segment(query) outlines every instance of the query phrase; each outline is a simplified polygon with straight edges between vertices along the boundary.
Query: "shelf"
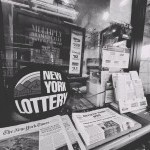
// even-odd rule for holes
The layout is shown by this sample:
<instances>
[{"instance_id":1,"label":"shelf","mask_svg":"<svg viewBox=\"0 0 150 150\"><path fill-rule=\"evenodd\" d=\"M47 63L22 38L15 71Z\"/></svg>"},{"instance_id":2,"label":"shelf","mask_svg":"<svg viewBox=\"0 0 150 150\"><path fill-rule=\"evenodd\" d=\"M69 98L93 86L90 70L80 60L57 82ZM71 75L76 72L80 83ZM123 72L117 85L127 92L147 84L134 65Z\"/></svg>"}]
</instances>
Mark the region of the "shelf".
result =
<instances>
[{"instance_id":1,"label":"shelf","mask_svg":"<svg viewBox=\"0 0 150 150\"><path fill-rule=\"evenodd\" d=\"M57 64L52 64L40 63L32 62L28 61L18 60L18 63L20 63L24 65L49 65L61 67L69 67L69 65L65 65L61 64L63 65Z\"/></svg>"},{"instance_id":2,"label":"shelf","mask_svg":"<svg viewBox=\"0 0 150 150\"><path fill-rule=\"evenodd\" d=\"M9 61L9 60L12 61L19 61L16 59L10 58L12 59L6 58L2 58L2 60Z\"/></svg>"},{"instance_id":3,"label":"shelf","mask_svg":"<svg viewBox=\"0 0 150 150\"><path fill-rule=\"evenodd\" d=\"M99 69L99 66L87 66L87 68L95 69Z\"/></svg>"},{"instance_id":4,"label":"shelf","mask_svg":"<svg viewBox=\"0 0 150 150\"><path fill-rule=\"evenodd\" d=\"M9 67L2 67L3 69L12 68L13 69L17 69L17 67L11 67L7 66Z\"/></svg>"}]
</instances>

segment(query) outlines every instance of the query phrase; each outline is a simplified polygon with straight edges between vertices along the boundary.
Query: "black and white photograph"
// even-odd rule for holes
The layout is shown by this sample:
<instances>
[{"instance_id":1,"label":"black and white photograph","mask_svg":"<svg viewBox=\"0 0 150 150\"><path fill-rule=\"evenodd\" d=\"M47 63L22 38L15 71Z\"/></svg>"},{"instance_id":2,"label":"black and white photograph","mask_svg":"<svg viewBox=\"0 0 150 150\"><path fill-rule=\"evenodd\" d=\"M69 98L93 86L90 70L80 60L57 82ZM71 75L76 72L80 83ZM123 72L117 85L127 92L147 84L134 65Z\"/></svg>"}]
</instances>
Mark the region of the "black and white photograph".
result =
<instances>
[{"instance_id":1,"label":"black and white photograph","mask_svg":"<svg viewBox=\"0 0 150 150\"><path fill-rule=\"evenodd\" d=\"M0 150L113 150L150 150L150 0L0 0Z\"/></svg>"}]
</instances>

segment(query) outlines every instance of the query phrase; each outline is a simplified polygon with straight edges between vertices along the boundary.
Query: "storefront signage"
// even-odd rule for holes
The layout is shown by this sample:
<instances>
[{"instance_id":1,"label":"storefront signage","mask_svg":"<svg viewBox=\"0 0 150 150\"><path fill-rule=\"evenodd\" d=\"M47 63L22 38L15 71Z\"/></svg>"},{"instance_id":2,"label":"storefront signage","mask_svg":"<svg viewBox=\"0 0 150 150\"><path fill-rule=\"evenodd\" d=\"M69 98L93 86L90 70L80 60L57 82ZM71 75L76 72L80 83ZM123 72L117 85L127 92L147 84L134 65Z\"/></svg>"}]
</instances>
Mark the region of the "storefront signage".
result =
<instances>
[{"instance_id":1,"label":"storefront signage","mask_svg":"<svg viewBox=\"0 0 150 150\"><path fill-rule=\"evenodd\" d=\"M81 32L73 30L71 36L71 42L70 53L70 57L69 72L71 74L79 74L80 72L81 59L82 45L83 36Z\"/></svg>"},{"instance_id":2,"label":"storefront signage","mask_svg":"<svg viewBox=\"0 0 150 150\"><path fill-rule=\"evenodd\" d=\"M33 42L36 41L43 42L49 44L47 43L51 44L55 44L57 46L61 46L62 44L62 31L61 31L57 29L52 28L38 25L34 24L32 24L32 32L29 33L29 37L31 38Z\"/></svg>"},{"instance_id":3,"label":"storefront signage","mask_svg":"<svg viewBox=\"0 0 150 150\"><path fill-rule=\"evenodd\" d=\"M66 44L67 43L64 39L65 33L69 31L61 24L61 22L56 21L53 17L49 20L40 16L35 15L35 16L32 14L26 15L26 13L24 13L14 12L14 19L17 23L14 26L14 30L13 28L14 33L13 35L14 43L20 43L19 47L20 46L21 50L17 50L16 58L17 60L20 56L21 61L29 61L35 63L50 64L54 64L61 65L65 62L63 62L64 58L61 54L65 52L69 53L69 45L67 48ZM22 52L22 49L26 49L28 50ZM67 58L67 62L69 65L69 58ZM70 33L66 36L70 37ZM24 20L29 20L25 22L24 21ZM65 51L64 49L65 46Z\"/></svg>"},{"instance_id":4,"label":"storefront signage","mask_svg":"<svg viewBox=\"0 0 150 150\"><path fill-rule=\"evenodd\" d=\"M57 61L54 60L60 60L60 64L61 64L60 53L60 49L61 49L63 44L62 43L62 34L63 34L61 30L55 28L49 27L33 24L32 25L32 30L29 34L30 39L31 39L29 44L33 45L32 46L31 55L31 61L33 62L40 63L53 64Z\"/></svg>"},{"instance_id":5,"label":"storefront signage","mask_svg":"<svg viewBox=\"0 0 150 150\"><path fill-rule=\"evenodd\" d=\"M41 117L48 116L57 115L62 108L66 103L67 99L68 99L69 91L68 85L65 77L61 72L55 69L49 68L45 68L39 69L31 68L28 71L26 67L25 69L21 70L21 76L19 73L16 77L13 93L14 98L13 103L16 112L23 116L28 117L26 118L37 117Z\"/></svg>"}]
</instances>

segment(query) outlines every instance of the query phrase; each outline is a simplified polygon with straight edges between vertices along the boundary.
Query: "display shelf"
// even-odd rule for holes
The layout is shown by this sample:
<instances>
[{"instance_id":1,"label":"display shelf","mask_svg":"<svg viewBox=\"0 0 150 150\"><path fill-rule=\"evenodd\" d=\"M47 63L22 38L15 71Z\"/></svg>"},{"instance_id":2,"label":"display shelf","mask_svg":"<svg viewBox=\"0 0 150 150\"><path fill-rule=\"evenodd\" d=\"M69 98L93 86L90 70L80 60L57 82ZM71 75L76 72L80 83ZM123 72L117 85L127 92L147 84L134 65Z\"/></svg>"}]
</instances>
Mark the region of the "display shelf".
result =
<instances>
[{"instance_id":1,"label":"display shelf","mask_svg":"<svg viewBox=\"0 0 150 150\"><path fill-rule=\"evenodd\" d=\"M56 63L52 64L54 63L48 63L50 64L42 63L44 64L34 62L21 60L17 60L20 64L24 65L28 65L26 66L31 65L39 65L37 64L42 65L51 65L55 66L59 67L57 66L64 67L69 67L69 65L59 64L54 64Z\"/></svg>"},{"instance_id":2,"label":"display shelf","mask_svg":"<svg viewBox=\"0 0 150 150\"><path fill-rule=\"evenodd\" d=\"M12 68L13 69L17 69L17 67L11 67L7 66L9 67L2 67L3 69Z\"/></svg>"},{"instance_id":3,"label":"display shelf","mask_svg":"<svg viewBox=\"0 0 150 150\"><path fill-rule=\"evenodd\" d=\"M99 69L99 66L92 66L88 65L87 68L90 69Z\"/></svg>"}]
</instances>

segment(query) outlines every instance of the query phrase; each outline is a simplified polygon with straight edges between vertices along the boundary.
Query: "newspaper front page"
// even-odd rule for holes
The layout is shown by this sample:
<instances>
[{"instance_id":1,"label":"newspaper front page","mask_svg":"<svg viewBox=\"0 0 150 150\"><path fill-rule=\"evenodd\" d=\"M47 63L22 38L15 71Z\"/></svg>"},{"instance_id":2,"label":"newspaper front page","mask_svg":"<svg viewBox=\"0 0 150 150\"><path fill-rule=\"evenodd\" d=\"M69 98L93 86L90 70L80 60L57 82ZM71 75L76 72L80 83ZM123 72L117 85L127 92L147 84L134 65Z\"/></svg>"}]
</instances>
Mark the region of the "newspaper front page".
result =
<instances>
[{"instance_id":1,"label":"newspaper front page","mask_svg":"<svg viewBox=\"0 0 150 150\"><path fill-rule=\"evenodd\" d=\"M135 71L131 71L128 73L116 73L112 74L113 84L115 92L116 103L120 106L119 107L120 113L124 113L133 111L143 109L147 107L147 101L145 95L144 97L144 92L142 82L140 78L138 77L138 73Z\"/></svg>"},{"instance_id":2,"label":"newspaper front page","mask_svg":"<svg viewBox=\"0 0 150 150\"><path fill-rule=\"evenodd\" d=\"M55 116L50 118L49 118L38 121L28 123L15 126L13 126L5 128L1 128L0 131L0 149L9 150L73 150L73 148L70 141L64 126L61 120L60 116Z\"/></svg>"},{"instance_id":3,"label":"newspaper front page","mask_svg":"<svg viewBox=\"0 0 150 150\"><path fill-rule=\"evenodd\" d=\"M122 116L112 110L108 108L102 108L104 109L100 109L88 112L78 113L73 113L72 118L76 126L76 127L81 134L87 146L103 140L116 134L131 128L134 127L135 123L134 121L124 116Z\"/></svg>"}]
</instances>

